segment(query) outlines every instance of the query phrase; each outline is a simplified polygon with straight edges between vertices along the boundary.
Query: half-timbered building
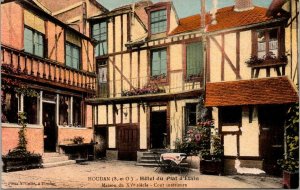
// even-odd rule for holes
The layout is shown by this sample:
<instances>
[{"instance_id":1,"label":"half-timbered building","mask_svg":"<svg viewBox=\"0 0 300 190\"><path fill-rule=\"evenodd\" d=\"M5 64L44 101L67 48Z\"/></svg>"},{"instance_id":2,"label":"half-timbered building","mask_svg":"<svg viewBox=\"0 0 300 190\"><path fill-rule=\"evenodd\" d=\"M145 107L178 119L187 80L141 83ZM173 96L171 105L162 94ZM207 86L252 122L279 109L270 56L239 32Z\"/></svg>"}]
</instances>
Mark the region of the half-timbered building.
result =
<instances>
[{"instance_id":1,"label":"half-timbered building","mask_svg":"<svg viewBox=\"0 0 300 190\"><path fill-rule=\"evenodd\" d=\"M289 104L298 101L296 85L298 81L294 76L297 72L296 59L289 52L295 52L295 48L286 44L292 43L294 37L290 36L288 28L293 20L286 11L279 11L272 15L267 16L267 9L260 7L254 6L251 0L237 0L235 5L218 9L216 15L212 15L212 22L206 26L207 45L206 80L206 106L213 108L213 117L221 135L224 148L225 162L225 172L236 172L235 159L239 159L241 163L240 167L252 167L261 169L270 174L279 174L280 170L276 160L283 158L284 126L285 115Z\"/></svg>"},{"instance_id":2,"label":"half-timbered building","mask_svg":"<svg viewBox=\"0 0 300 190\"><path fill-rule=\"evenodd\" d=\"M72 139L76 136L80 136L84 138L84 142L90 143L93 139L92 118L92 107L84 103L85 99L94 95L96 87L95 84L96 79L95 70L93 40L52 16L45 8L35 1L20 1L5 1L1 3L1 78L2 86L1 90L2 100L2 115L1 119L2 123L1 127L2 133L2 154L6 154L10 150L17 146L18 142L18 132L20 127L18 124L18 112L23 112L27 113L27 126L26 135L28 142L27 146L28 150L37 153L54 152L58 152L60 145L73 143Z\"/></svg>"},{"instance_id":3,"label":"half-timbered building","mask_svg":"<svg viewBox=\"0 0 300 190\"><path fill-rule=\"evenodd\" d=\"M135 160L140 158L143 152L154 149L175 148L175 142L177 138L181 139L188 127L196 125L198 97L202 94L204 84L203 80L204 70L202 30L200 24L200 14L181 19L178 18L172 2L160 2L154 4L150 1L140 1L134 4L117 8L106 14L99 15L90 19L91 25L91 36L98 41L95 51L97 70L97 98L88 100L94 106L95 122L95 139L98 143L97 148L99 155L105 155L109 158L128 160Z\"/></svg>"}]
</instances>

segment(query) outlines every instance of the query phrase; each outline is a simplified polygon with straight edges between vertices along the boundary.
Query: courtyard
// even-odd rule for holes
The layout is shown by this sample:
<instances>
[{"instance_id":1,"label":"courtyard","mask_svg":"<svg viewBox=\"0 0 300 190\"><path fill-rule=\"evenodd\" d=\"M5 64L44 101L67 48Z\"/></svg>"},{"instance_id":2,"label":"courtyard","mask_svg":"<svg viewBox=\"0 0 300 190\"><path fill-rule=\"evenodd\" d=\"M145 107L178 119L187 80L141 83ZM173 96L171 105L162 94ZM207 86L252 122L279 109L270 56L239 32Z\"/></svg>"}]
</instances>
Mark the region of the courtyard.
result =
<instances>
[{"instance_id":1,"label":"courtyard","mask_svg":"<svg viewBox=\"0 0 300 190\"><path fill-rule=\"evenodd\" d=\"M187 173L164 173L155 171L155 168L148 167L136 166L136 162L120 161L113 161L100 160L96 161L50 168L35 169L23 171L19 171L6 173L2 172L2 188L8 189L9 188L281 188L281 178L277 178L264 176L249 176L243 175L223 176L205 175L199 174L199 171L193 170Z\"/></svg>"}]
</instances>

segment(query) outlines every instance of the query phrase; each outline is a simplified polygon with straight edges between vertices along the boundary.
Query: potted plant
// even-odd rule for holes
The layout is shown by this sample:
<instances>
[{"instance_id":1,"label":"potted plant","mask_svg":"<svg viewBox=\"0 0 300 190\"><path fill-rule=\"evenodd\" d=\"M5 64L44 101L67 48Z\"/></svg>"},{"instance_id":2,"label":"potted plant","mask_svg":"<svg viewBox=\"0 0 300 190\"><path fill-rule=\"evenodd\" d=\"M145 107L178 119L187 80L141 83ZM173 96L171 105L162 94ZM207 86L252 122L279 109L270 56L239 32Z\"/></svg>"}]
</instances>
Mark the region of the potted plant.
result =
<instances>
[{"instance_id":1,"label":"potted plant","mask_svg":"<svg viewBox=\"0 0 300 190\"><path fill-rule=\"evenodd\" d=\"M223 172L223 164L222 160L223 156L223 147L220 136L216 134L212 135L211 134L211 128L214 128L213 123L209 122L209 124L206 124L201 127L205 128L207 129L203 130L204 133L201 145L200 158L200 173L212 174L216 174L221 175Z\"/></svg>"},{"instance_id":2,"label":"potted plant","mask_svg":"<svg viewBox=\"0 0 300 190\"><path fill-rule=\"evenodd\" d=\"M42 158L40 154L30 153L32 152L27 151L26 144L27 146L27 141L25 133L26 131L26 115L23 111L18 114L19 125L21 125L21 128L19 132L18 131L19 139L18 146L11 151L6 155L2 155L2 160L4 164L3 167L3 171L23 170L24 169L37 168L42 167Z\"/></svg>"},{"instance_id":3,"label":"potted plant","mask_svg":"<svg viewBox=\"0 0 300 190\"><path fill-rule=\"evenodd\" d=\"M283 170L283 187L286 188L298 188L299 184L299 130L299 107L298 103L296 104L291 106L289 110L287 115L287 119L285 125L285 142L286 146L284 157L284 159L278 160L278 162Z\"/></svg>"},{"instance_id":4,"label":"potted plant","mask_svg":"<svg viewBox=\"0 0 300 190\"><path fill-rule=\"evenodd\" d=\"M75 136L73 139L73 143L76 144L82 144L84 140L84 138L80 136Z\"/></svg>"}]
</instances>

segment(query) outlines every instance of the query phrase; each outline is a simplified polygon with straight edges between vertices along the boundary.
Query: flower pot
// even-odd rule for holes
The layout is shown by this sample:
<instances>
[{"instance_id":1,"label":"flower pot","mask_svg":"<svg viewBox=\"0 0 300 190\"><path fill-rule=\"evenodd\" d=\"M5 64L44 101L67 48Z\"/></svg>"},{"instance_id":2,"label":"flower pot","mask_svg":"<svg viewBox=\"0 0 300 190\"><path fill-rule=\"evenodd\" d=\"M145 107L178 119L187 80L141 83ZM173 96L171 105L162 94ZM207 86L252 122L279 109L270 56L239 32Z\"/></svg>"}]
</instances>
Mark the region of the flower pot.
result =
<instances>
[{"instance_id":1,"label":"flower pot","mask_svg":"<svg viewBox=\"0 0 300 190\"><path fill-rule=\"evenodd\" d=\"M283 186L284 188L293 189L297 189L299 185L299 171L295 172L283 171Z\"/></svg>"},{"instance_id":2,"label":"flower pot","mask_svg":"<svg viewBox=\"0 0 300 190\"><path fill-rule=\"evenodd\" d=\"M28 169L38 168L42 167L42 160L41 156L28 156L26 157L12 157L8 158L2 157L3 163L3 171L7 171L6 172L10 171L14 171Z\"/></svg>"},{"instance_id":3,"label":"flower pot","mask_svg":"<svg viewBox=\"0 0 300 190\"><path fill-rule=\"evenodd\" d=\"M221 160L208 160L202 159L204 160L200 160L200 173L205 174L210 174L221 175L223 172L223 165Z\"/></svg>"}]
</instances>

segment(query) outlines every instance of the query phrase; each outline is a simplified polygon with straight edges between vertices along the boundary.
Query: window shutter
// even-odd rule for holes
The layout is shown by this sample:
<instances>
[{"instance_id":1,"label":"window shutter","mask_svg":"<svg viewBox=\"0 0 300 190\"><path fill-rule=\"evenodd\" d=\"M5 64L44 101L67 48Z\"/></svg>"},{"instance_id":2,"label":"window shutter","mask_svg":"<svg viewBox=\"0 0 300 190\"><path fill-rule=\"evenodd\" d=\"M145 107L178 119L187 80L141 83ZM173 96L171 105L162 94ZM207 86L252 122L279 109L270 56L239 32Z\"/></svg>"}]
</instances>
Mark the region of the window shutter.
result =
<instances>
[{"instance_id":1,"label":"window shutter","mask_svg":"<svg viewBox=\"0 0 300 190\"><path fill-rule=\"evenodd\" d=\"M196 43L193 43L188 45L186 51L188 52L186 53L187 59L187 76L201 74L201 68L203 68L203 58L202 43L200 42Z\"/></svg>"},{"instance_id":2,"label":"window shutter","mask_svg":"<svg viewBox=\"0 0 300 190\"><path fill-rule=\"evenodd\" d=\"M72 32L68 31L66 33L66 41L67 41L79 47L81 47L81 38L77 35Z\"/></svg>"},{"instance_id":3,"label":"window shutter","mask_svg":"<svg viewBox=\"0 0 300 190\"><path fill-rule=\"evenodd\" d=\"M45 34L45 21L37 16L26 10L24 10L24 24L44 34Z\"/></svg>"}]
</instances>

